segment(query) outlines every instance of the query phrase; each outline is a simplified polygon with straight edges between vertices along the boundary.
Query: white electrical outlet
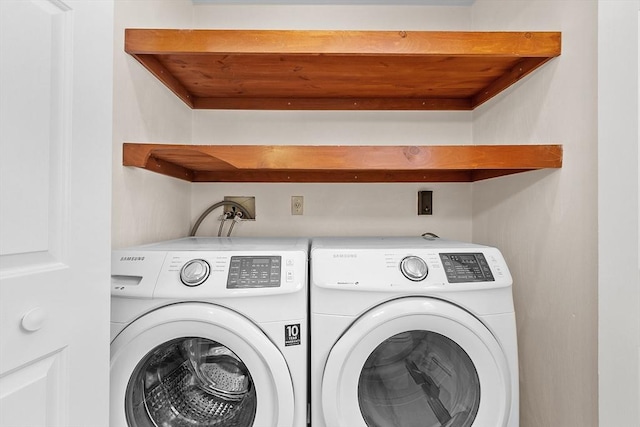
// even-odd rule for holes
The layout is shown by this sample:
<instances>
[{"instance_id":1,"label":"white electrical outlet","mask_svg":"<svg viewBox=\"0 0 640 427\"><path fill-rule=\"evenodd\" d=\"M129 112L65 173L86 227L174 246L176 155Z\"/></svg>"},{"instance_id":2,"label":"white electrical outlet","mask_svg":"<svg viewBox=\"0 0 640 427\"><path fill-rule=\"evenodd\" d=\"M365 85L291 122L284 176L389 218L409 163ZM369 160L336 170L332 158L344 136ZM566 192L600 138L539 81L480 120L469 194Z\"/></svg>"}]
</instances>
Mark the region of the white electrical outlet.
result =
<instances>
[{"instance_id":1,"label":"white electrical outlet","mask_svg":"<svg viewBox=\"0 0 640 427\"><path fill-rule=\"evenodd\" d=\"M294 215L303 215L303 211L304 203L303 196L291 196L291 214Z\"/></svg>"}]
</instances>

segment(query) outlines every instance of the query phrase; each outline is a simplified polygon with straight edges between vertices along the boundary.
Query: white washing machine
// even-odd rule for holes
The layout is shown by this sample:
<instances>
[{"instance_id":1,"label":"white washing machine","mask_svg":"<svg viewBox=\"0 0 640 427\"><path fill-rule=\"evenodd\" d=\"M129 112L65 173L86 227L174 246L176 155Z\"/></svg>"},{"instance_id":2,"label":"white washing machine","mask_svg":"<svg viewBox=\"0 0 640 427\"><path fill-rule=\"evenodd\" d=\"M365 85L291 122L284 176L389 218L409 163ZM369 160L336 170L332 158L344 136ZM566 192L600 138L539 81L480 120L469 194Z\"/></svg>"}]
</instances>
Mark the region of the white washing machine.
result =
<instances>
[{"instance_id":1,"label":"white washing machine","mask_svg":"<svg viewBox=\"0 0 640 427\"><path fill-rule=\"evenodd\" d=\"M417 238L318 238L311 241L311 418L313 427L515 427L519 426L518 373L516 327L511 289L512 279L501 253L494 248L444 240Z\"/></svg>"},{"instance_id":2,"label":"white washing machine","mask_svg":"<svg viewBox=\"0 0 640 427\"><path fill-rule=\"evenodd\" d=\"M308 388L308 239L198 238L194 237L114 251L112 261L112 292L110 425L115 427L206 426L301 427L307 426Z\"/></svg>"}]
</instances>

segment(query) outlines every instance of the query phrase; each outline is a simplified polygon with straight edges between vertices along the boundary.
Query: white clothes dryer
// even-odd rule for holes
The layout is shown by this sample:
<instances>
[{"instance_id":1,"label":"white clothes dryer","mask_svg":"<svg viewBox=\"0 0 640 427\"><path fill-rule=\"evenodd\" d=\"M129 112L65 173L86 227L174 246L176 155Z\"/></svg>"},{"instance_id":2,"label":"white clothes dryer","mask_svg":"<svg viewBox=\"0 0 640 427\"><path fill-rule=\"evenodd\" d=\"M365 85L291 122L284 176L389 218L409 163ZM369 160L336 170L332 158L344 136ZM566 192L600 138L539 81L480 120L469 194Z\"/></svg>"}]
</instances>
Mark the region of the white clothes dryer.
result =
<instances>
[{"instance_id":1,"label":"white clothes dryer","mask_svg":"<svg viewBox=\"0 0 640 427\"><path fill-rule=\"evenodd\" d=\"M519 426L518 373L516 327L511 289L512 279L502 254L495 248L439 239L378 237L374 238L318 238L312 240L310 292L311 329L311 418L313 427L515 427Z\"/></svg>"},{"instance_id":2,"label":"white clothes dryer","mask_svg":"<svg viewBox=\"0 0 640 427\"><path fill-rule=\"evenodd\" d=\"M308 320L308 239L198 238L194 237L114 251L112 257L112 280L110 425L116 427L198 426L235 427L305 427L308 419Z\"/></svg>"}]
</instances>

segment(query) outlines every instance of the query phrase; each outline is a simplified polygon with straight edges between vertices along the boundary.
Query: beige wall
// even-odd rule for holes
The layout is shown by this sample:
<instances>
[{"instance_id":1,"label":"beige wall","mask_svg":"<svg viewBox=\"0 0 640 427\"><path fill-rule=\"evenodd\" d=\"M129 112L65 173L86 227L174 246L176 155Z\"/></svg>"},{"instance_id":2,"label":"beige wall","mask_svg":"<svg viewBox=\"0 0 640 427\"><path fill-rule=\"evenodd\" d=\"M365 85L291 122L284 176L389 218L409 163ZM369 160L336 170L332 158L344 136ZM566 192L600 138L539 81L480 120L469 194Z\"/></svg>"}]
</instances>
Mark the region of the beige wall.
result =
<instances>
[{"instance_id":1,"label":"beige wall","mask_svg":"<svg viewBox=\"0 0 640 427\"><path fill-rule=\"evenodd\" d=\"M159 28L190 27L192 18L192 3L187 0L116 0L115 4L114 25L114 80L113 213L112 242L114 248L178 237L188 232L190 213L190 187L188 183L133 168L123 168L122 163L122 142L187 143L191 142L191 111L134 59L124 52L124 28L135 27Z\"/></svg>"},{"instance_id":2,"label":"beige wall","mask_svg":"<svg viewBox=\"0 0 640 427\"><path fill-rule=\"evenodd\" d=\"M503 250L514 278L514 294L518 327L521 391L521 427L585 427L598 425L597 322L597 75L597 6L593 1L488 1L478 0L473 8L474 27L480 30L560 30L563 38L562 55L503 95L474 112L473 125L474 144L533 143L560 143L564 145L564 167L558 171L544 171L497 179L475 184L473 190L473 241L498 246Z\"/></svg>"}]
</instances>

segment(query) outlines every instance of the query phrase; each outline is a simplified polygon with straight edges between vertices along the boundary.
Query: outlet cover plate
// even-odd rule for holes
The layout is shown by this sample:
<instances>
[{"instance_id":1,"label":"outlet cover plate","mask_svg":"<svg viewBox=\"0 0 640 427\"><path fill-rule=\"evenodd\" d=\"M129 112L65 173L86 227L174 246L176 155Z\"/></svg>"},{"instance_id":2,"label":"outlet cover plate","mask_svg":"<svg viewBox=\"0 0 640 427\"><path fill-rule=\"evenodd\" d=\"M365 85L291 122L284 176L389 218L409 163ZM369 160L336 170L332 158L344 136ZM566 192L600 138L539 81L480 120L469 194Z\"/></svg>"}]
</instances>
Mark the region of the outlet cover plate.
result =
<instances>
[{"instance_id":1,"label":"outlet cover plate","mask_svg":"<svg viewBox=\"0 0 640 427\"><path fill-rule=\"evenodd\" d=\"M291 196L291 215L303 215L304 205L304 200L303 196Z\"/></svg>"}]
</instances>

